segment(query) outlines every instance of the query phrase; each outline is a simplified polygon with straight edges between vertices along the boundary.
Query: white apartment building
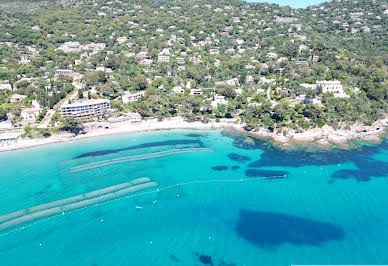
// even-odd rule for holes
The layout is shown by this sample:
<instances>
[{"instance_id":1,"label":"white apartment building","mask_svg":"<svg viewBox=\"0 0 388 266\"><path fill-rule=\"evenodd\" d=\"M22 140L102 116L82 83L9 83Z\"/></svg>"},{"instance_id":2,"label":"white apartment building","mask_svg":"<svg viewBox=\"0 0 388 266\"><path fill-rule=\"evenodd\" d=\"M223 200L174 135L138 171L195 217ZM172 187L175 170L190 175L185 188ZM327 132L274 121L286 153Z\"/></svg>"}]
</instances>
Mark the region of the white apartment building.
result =
<instances>
[{"instance_id":1,"label":"white apartment building","mask_svg":"<svg viewBox=\"0 0 388 266\"><path fill-rule=\"evenodd\" d=\"M316 81L316 87L318 88L322 88L322 92L325 93L343 93L343 86L342 86L340 81L335 80L333 81Z\"/></svg>"},{"instance_id":2,"label":"white apartment building","mask_svg":"<svg viewBox=\"0 0 388 266\"><path fill-rule=\"evenodd\" d=\"M95 100L91 100L70 104L66 104L61 106L61 113L62 117L68 117L81 118L95 116L101 116L107 111L110 109L110 101L105 99L97 99Z\"/></svg>"},{"instance_id":3,"label":"white apartment building","mask_svg":"<svg viewBox=\"0 0 388 266\"><path fill-rule=\"evenodd\" d=\"M145 91L141 91L139 92L133 93L126 91L122 96L122 100L124 104L130 103L136 101L140 99L145 96Z\"/></svg>"}]
</instances>

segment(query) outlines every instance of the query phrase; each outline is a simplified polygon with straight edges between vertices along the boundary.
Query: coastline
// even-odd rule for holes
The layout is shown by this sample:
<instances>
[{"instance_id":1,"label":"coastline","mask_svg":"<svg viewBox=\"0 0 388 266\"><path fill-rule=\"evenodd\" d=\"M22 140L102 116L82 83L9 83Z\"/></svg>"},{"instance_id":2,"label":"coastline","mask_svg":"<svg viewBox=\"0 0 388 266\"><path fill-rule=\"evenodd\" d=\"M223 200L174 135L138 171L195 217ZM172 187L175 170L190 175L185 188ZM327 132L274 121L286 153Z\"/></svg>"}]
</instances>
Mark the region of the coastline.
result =
<instances>
[{"instance_id":1,"label":"coastline","mask_svg":"<svg viewBox=\"0 0 388 266\"><path fill-rule=\"evenodd\" d=\"M75 136L69 133L58 134L45 138L30 139L28 138L20 139L16 144L7 146L0 147L0 152L4 152L29 148L50 144L75 141L83 139L120 134L145 132L150 131L183 129L200 130L230 129L235 130L253 137L272 139L275 143L285 146L291 146L296 143L315 143L321 146L326 146L337 145L345 148L350 140L359 139L368 142L380 142L388 127L388 118L377 121L371 126L367 126L356 124L346 129L337 130L326 125L321 128L313 128L300 133L295 132L291 130L285 134L280 133L275 131L271 133L268 129L261 128L257 130L247 131L244 124L237 123L235 119L224 119L219 122L212 121L205 123L197 121L188 121L181 117L175 117L160 121L156 119L150 119L134 124L126 122L112 124L104 122L96 122L94 125L102 127L81 135ZM105 128L108 124L109 128Z\"/></svg>"}]
</instances>

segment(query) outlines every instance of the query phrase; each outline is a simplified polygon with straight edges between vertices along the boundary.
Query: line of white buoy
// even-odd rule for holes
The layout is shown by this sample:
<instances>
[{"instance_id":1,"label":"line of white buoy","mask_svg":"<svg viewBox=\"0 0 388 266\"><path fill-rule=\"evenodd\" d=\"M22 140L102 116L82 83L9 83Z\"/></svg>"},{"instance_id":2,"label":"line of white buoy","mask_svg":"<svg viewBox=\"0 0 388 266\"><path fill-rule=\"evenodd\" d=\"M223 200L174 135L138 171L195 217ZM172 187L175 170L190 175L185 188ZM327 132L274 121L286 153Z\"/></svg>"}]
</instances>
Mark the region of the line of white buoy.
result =
<instances>
[{"instance_id":1,"label":"line of white buoy","mask_svg":"<svg viewBox=\"0 0 388 266\"><path fill-rule=\"evenodd\" d=\"M113 198L85 206L78 208L55 214L45 219L41 219L37 221L21 227L17 228L17 229L0 234L0 237L14 233L32 226L36 224L50 220L62 215L68 214L76 211L80 211L89 208L116 201L121 200L143 196L152 194L159 193L163 191L181 186L192 185L192 184L211 183L234 182L247 182L260 180L277 179L282 179L287 177L285 174L280 176L255 177L251 178L229 179L198 180L170 185L162 188L143 192L135 194L130 194L126 196L121 197ZM145 184L154 183L154 182L145 183ZM157 186L156 182L154 186ZM1 230L5 229L0 229Z\"/></svg>"}]
</instances>

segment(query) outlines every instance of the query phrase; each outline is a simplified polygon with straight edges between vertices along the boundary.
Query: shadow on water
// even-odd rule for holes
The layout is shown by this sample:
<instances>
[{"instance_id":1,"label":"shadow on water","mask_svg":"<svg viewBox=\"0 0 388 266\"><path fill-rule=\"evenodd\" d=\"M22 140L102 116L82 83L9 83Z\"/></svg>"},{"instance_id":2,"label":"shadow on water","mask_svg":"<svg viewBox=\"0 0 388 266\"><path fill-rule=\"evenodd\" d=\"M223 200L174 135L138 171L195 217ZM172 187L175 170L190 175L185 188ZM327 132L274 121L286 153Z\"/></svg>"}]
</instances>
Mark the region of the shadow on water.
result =
<instances>
[{"instance_id":1,"label":"shadow on water","mask_svg":"<svg viewBox=\"0 0 388 266\"><path fill-rule=\"evenodd\" d=\"M285 176L290 172L285 171L267 170L251 169L249 169L245 171L245 175L249 177L274 177L281 176Z\"/></svg>"},{"instance_id":2,"label":"shadow on water","mask_svg":"<svg viewBox=\"0 0 388 266\"><path fill-rule=\"evenodd\" d=\"M212 167L212 170L217 171L224 171L228 169L228 167L226 166L216 166Z\"/></svg>"},{"instance_id":3,"label":"shadow on water","mask_svg":"<svg viewBox=\"0 0 388 266\"><path fill-rule=\"evenodd\" d=\"M237 162L245 162L250 160L250 158L248 156L240 155L236 153L231 153L229 154L228 155L229 159L230 159Z\"/></svg>"},{"instance_id":4,"label":"shadow on water","mask_svg":"<svg viewBox=\"0 0 388 266\"><path fill-rule=\"evenodd\" d=\"M91 157L100 156L117 153L124 151L139 149L143 148L158 147L166 146L181 145L197 145L202 148L203 144L200 140L170 140L168 141L153 142L145 143L141 144L118 149L106 150L101 150L92 152L84 153L74 158L74 159L78 159L86 157ZM182 148L187 148L185 147L179 147Z\"/></svg>"},{"instance_id":5,"label":"shadow on water","mask_svg":"<svg viewBox=\"0 0 388 266\"><path fill-rule=\"evenodd\" d=\"M194 133L188 133L190 134L185 134L186 137L199 138L204 136L202 134Z\"/></svg>"},{"instance_id":6,"label":"shadow on water","mask_svg":"<svg viewBox=\"0 0 388 266\"><path fill-rule=\"evenodd\" d=\"M328 241L339 241L343 239L345 234L342 228L336 225L326 222L321 222L286 214L268 212L254 211L243 209L239 211L239 218L235 229L238 235L255 245L264 248L274 248L286 243L300 246L304 245L319 246Z\"/></svg>"},{"instance_id":7,"label":"shadow on water","mask_svg":"<svg viewBox=\"0 0 388 266\"><path fill-rule=\"evenodd\" d=\"M358 144L353 144L352 148L344 149L336 147L325 148L310 146L312 147L301 147L295 146L291 148L282 147L266 139L256 139L239 133L224 131L223 135L234 139L233 145L241 149L246 149L250 150L257 149L263 150L263 152L258 160L252 162L248 165L255 168L280 166L285 167L299 167L309 165L319 166L336 165L340 165L346 163L353 163L359 168L356 170L340 170L333 173L332 178L348 179L352 178L358 181L368 181L375 177L387 177L388 169L388 162L381 161L371 158L384 149L388 149L388 139L386 138L379 144L368 145Z\"/></svg>"}]
</instances>

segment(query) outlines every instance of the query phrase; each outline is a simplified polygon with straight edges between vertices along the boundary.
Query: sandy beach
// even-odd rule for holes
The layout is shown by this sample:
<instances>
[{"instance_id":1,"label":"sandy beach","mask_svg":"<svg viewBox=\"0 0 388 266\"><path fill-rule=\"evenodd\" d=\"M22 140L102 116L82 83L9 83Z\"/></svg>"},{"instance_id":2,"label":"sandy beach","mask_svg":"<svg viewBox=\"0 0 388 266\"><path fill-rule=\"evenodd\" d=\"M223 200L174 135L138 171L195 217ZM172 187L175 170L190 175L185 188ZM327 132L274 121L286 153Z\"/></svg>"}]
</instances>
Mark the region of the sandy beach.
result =
<instances>
[{"instance_id":1,"label":"sandy beach","mask_svg":"<svg viewBox=\"0 0 388 266\"><path fill-rule=\"evenodd\" d=\"M265 128L261 128L257 130L245 131L245 125L239 123L234 119L224 119L219 122L211 121L206 123L197 121L188 121L181 117L175 117L160 121L157 119L150 119L137 123L124 122L116 123L99 122L93 123L94 128L85 134L75 136L72 134L66 133L53 135L47 138L29 139L31 138L20 138L17 143L6 146L0 147L0 152L15 150L62 142L76 141L81 139L118 134L161 130L184 129L202 130L221 129L229 129L247 133L252 136L268 138L272 138L276 142L285 145L289 145L296 142L314 142L320 145L326 146L334 144L341 145L346 145L350 139L360 139L370 142L378 142L388 126L388 118L378 121L371 126L367 126L356 124L346 129L337 130L326 125L321 128L310 129L300 133L289 130L286 135L275 131L271 132Z\"/></svg>"}]
</instances>

